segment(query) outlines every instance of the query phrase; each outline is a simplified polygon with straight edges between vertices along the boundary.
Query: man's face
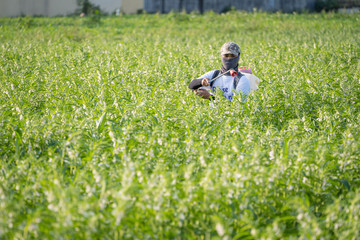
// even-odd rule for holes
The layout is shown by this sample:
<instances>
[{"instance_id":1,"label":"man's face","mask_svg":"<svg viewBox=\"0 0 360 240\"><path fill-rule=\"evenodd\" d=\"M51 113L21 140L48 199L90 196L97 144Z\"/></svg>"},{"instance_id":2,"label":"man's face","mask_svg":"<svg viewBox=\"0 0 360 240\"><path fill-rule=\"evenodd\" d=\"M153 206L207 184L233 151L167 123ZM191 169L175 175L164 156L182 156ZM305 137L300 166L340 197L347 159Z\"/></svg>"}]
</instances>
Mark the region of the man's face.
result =
<instances>
[{"instance_id":1,"label":"man's face","mask_svg":"<svg viewBox=\"0 0 360 240\"><path fill-rule=\"evenodd\" d=\"M222 58L229 59L237 57L237 55L231 54L224 54L223 53Z\"/></svg>"}]
</instances>

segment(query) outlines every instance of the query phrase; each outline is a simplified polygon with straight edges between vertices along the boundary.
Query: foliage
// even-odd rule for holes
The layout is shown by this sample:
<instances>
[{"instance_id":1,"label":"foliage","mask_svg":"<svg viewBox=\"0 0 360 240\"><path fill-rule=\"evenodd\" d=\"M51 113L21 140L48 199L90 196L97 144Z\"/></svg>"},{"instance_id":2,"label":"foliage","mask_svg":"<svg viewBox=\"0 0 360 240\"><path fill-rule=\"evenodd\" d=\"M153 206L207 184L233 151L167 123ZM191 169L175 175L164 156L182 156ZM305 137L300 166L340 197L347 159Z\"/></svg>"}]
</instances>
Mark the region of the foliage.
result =
<instances>
[{"instance_id":1,"label":"foliage","mask_svg":"<svg viewBox=\"0 0 360 240\"><path fill-rule=\"evenodd\" d=\"M330 11L338 9L340 5L339 4L338 0L316 0L315 3L315 11L319 11L317 12L324 11Z\"/></svg>"},{"instance_id":2,"label":"foliage","mask_svg":"<svg viewBox=\"0 0 360 240\"><path fill-rule=\"evenodd\" d=\"M77 9L75 12L75 15L79 16L86 17L86 20L84 22L86 25L91 26L97 26L101 24L101 17L106 14L101 11L100 6L94 4L88 0L77 0L77 2L81 9Z\"/></svg>"},{"instance_id":3,"label":"foliage","mask_svg":"<svg viewBox=\"0 0 360 240\"><path fill-rule=\"evenodd\" d=\"M78 5L81 7L81 13L84 13L85 15L100 14L101 10L99 6L92 3L91 1L87 0L77 0Z\"/></svg>"},{"instance_id":4,"label":"foliage","mask_svg":"<svg viewBox=\"0 0 360 240\"><path fill-rule=\"evenodd\" d=\"M360 200L359 152L360 86L359 15L321 14L242 13L231 11L225 14L184 14L126 15L119 17L104 17L102 26L88 26L83 18L66 18L0 19L0 185L0 239L101 239L299 239L358 239ZM250 94L244 103L238 96L231 102L219 97L212 104L197 97L186 87L190 80L220 66L219 49L224 42L231 40L239 43L242 53L240 65L250 66L262 81L259 90Z\"/></svg>"}]
</instances>

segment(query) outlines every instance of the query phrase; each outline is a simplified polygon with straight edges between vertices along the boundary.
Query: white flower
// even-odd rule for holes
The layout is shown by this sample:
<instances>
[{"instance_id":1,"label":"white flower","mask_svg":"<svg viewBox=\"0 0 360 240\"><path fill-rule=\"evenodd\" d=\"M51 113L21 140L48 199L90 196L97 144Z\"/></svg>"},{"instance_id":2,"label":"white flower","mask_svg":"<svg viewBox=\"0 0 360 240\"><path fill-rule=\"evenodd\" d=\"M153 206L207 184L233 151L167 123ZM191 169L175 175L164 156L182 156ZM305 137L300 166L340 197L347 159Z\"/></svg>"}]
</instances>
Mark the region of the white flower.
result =
<instances>
[{"instance_id":1,"label":"white flower","mask_svg":"<svg viewBox=\"0 0 360 240\"><path fill-rule=\"evenodd\" d=\"M223 227L222 224L218 223L216 225L216 230L219 235L219 236L223 236L225 232Z\"/></svg>"}]
</instances>

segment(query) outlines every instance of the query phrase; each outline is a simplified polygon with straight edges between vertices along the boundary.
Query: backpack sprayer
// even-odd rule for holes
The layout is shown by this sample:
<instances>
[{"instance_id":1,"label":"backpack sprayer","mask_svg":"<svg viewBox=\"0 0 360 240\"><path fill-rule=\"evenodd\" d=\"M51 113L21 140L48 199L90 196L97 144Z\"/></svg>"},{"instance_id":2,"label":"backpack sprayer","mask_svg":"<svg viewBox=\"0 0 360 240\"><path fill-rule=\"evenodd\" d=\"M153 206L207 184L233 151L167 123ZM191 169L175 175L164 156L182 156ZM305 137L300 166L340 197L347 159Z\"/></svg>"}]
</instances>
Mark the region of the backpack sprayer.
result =
<instances>
[{"instance_id":1,"label":"backpack sprayer","mask_svg":"<svg viewBox=\"0 0 360 240\"><path fill-rule=\"evenodd\" d=\"M229 74L233 77L234 77L238 74L237 73L234 69L229 69L229 70L223 73L212 79L208 82L209 84L219 78L223 76L229 72L231 73Z\"/></svg>"}]
</instances>

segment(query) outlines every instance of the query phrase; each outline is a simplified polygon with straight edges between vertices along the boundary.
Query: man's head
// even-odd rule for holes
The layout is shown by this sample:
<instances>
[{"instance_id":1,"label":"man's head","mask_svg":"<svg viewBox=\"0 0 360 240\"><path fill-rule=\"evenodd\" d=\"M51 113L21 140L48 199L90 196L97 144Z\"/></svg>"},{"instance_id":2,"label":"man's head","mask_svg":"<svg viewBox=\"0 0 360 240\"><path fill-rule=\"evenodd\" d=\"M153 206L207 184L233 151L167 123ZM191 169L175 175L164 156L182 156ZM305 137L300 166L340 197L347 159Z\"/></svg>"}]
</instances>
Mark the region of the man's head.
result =
<instances>
[{"instance_id":1,"label":"man's head","mask_svg":"<svg viewBox=\"0 0 360 240\"><path fill-rule=\"evenodd\" d=\"M236 57L240 55L240 48L236 43L232 42L226 42L221 48L220 53L221 51L221 56L227 58L232 58Z\"/></svg>"},{"instance_id":2,"label":"man's head","mask_svg":"<svg viewBox=\"0 0 360 240\"><path fill-rule=\"evenodd\" d=\"M240 48L236 43L232 42L226 42L221 48L220 53L221 51L221 57L223 65L222 68L222 72L232 69L236 70L237 72L239 57L240 59Z\"/></svg>"}]
</instances>

